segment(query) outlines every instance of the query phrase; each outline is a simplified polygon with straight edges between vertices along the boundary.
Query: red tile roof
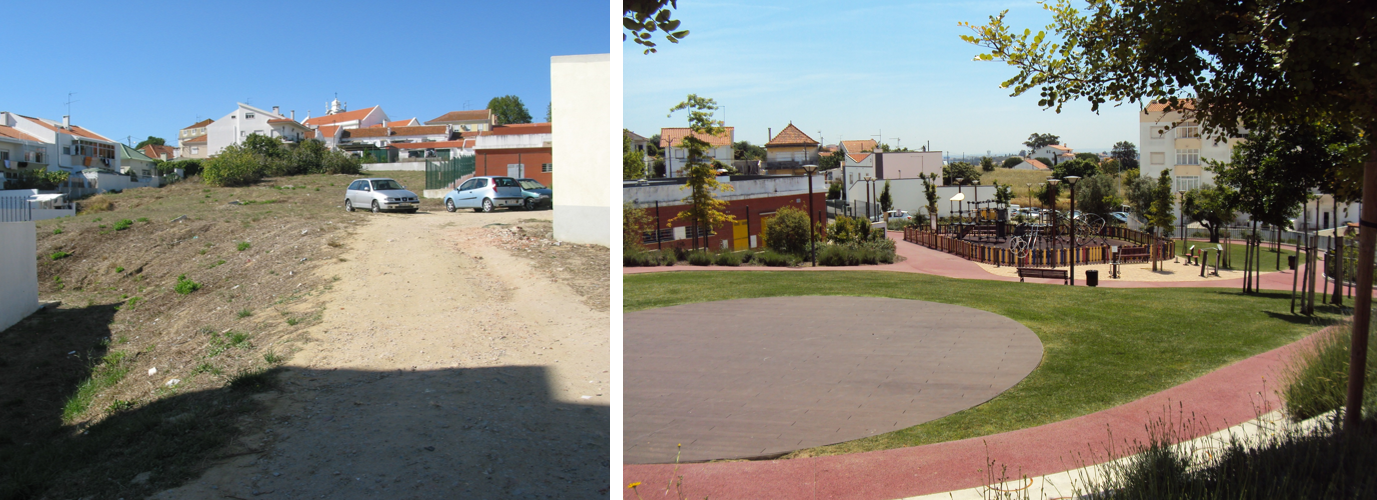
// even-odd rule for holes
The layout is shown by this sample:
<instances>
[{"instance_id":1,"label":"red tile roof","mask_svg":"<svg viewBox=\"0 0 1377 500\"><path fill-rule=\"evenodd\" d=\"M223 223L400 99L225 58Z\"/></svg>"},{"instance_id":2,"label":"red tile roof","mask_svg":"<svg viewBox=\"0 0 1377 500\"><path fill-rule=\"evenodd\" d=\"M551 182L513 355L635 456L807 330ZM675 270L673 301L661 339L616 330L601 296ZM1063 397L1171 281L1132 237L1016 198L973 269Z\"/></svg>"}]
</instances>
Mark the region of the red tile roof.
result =
<instances>
[{"instance_id":1,"label":"red tile roof","mask_svg":"<svg viewBox=\"0 0 1377 500\"><path fill-rule=\"evenodd\" d=\"M878 146L876 141L872 139L866 139L864 140L841 141L842 147L849 153L855 153L875 150Z\"/></svg>"},{"instance_id":2,"label":"red tile roof","mask_svg":"<svg viewBox=\"0 0 1377 500\"><path fill-rule=\"evenodd\" d=\"M381 137L386 137L390 135L389 130L385 128L377 127L369 127L367 128L347 129L342 132L341 138L358 138Z\"/></svg>"},{"instance_id":3,"label":"red tile roof","mask_svg":"<svg viewBox=\"0 0 1377 500\"><path fill-rule=\"evenodd\" d=\"M1048 147L1059 150L1066 151L1071 151L1072 149L1066 146L1058 144L1053 144L1046 146Z\"/></svg>"},{"instance_id":4,"label":"red tile roof","mask_svg":"<svg viewBox=\"0 0 1377 500\"><path fill-rule=\"evenodd\" d=\"M171 159L175 157L175 148L169 146L161 145L147 144L141 152L150 158L161 159L163 154L165 154L167 159Z\"/></svg>"},{"instance_id":5,"label":"red tile roof","mask_svg":"<svg viewBox=\"0 0 1377 500\"><path fill-rule=\"evenodd\" d=\"M202 128L207 126L214 121L211 119L206 119L184 128L182 130Z\"/></svg>"},{"instance_id":6,"label":"red tile roof","mask_svg":"<svg viewBox=\"0 0 1377 500\"><path fill-rule=\"evenodd\" d=\"M398 149L417 149L440 148L472 148L474 140L468 139L466 140L428 142L406 143L395 143L389 145Z\"/></svg>"},{"instance_id":7,"label":"red tile roof","mask_svg":"<svg viewBox=\"0 0 1377 500\"><path fill-rule=\"evenodd\" d=\"M552 133L552 123L530 123L528 124L515 124L501 125L494 127L489 131L484 131L479 134L484 136L505 135L542 134L547 134Z\"/></svg>"},{"instance_id":8,"label":"red tile roof","mask_svg":"<svg viewBox=\"0 0 1377 500\"><path fill-rule=\"evenodd\" d=\"M673 146L677 147L683 138L690 135L691 132L689 128L661 128L659 147L663 149ZM703 140L713 147L731 146L734 136L734 127L724 127L724 133L718 136L703 136L692 134L696 137Z\"/></svg>"},{"instance_id":9,"label":"red tile roof","mask_svg":"<svg viewBox=\"0 0 1377 500\"><path fill-rule=\"evenodd\" d=\"M867 159L870 155L870 153L848 153L847 156L853 162L858 163L863 161Z\"/></svg>"},{"instance_id":10,"label":"red tile roof","mask_svg":"<svg viewBox=\"0 0 1377 500\"><path fill-rule=\"evenodd\" d=\"M309 119L304 122L306 125L321 126L356 120L361 121L372 111L381 107L375 105L374 107L322 116Z\"/></svg>"},{"instance_id":11,"label":"red tile roof","mask_svg":"<svg viewBox=\"0 0 1377 500\"><path fill-rule=\"evenodd\" d=\"M328 125L322 126L317 129L318 135L320 137L329 137L333 138L336 134L340 127L341 126Z\"/></svg>"},{"instance_id":12,"label":"red tile roof","mask_svg":"<svg viewBox=\"0 0 1377 500\"><path fill-rule=\"evenodd\" d=\"M203 134L198 136L182 141L182 144L186 144L199 143L203 144L207 142L207 135Z\"/></svg>"},{"instance_id":13,"label":"red tile roof","mask_svg":"<svg viewBox=\"0 0 1377 500\"><path fill-rule=\"evenodd\" d=\"M420 135L444 135L447 131L446 125L419 125L417 126L396 126L392 128L393 135L401 136Z\"/></svg>"},{"instance_id":14,"label":"red tile roof","mask_svg":"<svg viewBox=\"0 0 1377 500\"><path fill-rule=\"evenodd\" d=\"M764 145L766 148L773 147L796 146L817 146L819 143L808 136L791 123L789 125Z\"/></svg>"},{"instance_id":15,"label":"red tile roof","mask_svg":"<svg viewBox=\"0 0 1377 500\"><path fill-rule=\"evenodd\" d=\"M66 130L60 130L59 126L50 125L46 120L19 115L39 125L49 129L55 132L66 133L77 136L109 142L115 142L79 126L73 125Z\"/></svg>"},{"instance_id":16,"label":"red tile roof","mask_svg":"<svg viewBox=\"0 0 1377 500\"><path fill-rule=\"evenodd\" d=\"M429 124L434 124L438 122L472 121L481 120L489 120L491 115L488 109L480 110L452 111L424 123Z\"/></svg>"},{"instance_id":17,"label":"red tile roof","mask_svg":"<svg viewBox=\"0 0 1377 500\"><path fill-rule=\"evenodd\" d=\"M422 124L415 118L405 120L395 121L387 123L387 126L393 127L418 126Z\"/></svg>"},{"instance_id":18,"label":"red tile roof","mask_svg":"<svg viewBox=\"0 0 1377 500\"><path fill-rule=\"evenodd\" d=\"M1147 107L1146 112L1161 112L1166 110L1168 103L1161 101L1152 101ZM1191 110L1195 109L1193 99L1180 99L1180 106L1187 110Z\"/></svg>"},{"instance_id":19,"label":"red tile roof","mask_svg":"<svg viewBox=\"0 0 1377 500\"><path fill-rule=\"evenodd\" d=\"M1025 161L1029 163L1037 169L1040 170L1050 170L1048 166L1037 160L1032 158L1025 158Z\"/></svg>"},{"instance_id":20,"label":"red tile roof","mask_svg":"<svg viewBox=\"0 0 1377 500\"><path fill-rule=\"evenodd\" d=\"M0 136L9 137L15 139L38 142L44 142L37 138L12 127L4 126L0 126Z\"/></svg>"}]
</instances>

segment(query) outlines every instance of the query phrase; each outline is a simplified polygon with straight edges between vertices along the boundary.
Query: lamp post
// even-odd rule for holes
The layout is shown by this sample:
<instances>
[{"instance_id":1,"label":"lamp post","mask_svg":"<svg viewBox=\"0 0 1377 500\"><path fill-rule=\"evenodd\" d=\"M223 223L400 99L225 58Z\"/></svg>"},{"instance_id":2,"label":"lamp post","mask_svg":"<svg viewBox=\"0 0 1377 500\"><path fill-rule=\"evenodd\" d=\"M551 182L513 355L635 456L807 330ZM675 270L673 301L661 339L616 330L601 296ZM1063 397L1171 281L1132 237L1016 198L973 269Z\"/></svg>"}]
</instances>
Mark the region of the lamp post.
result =
<instances>
[{"instance_id":1,"label":"lamp post","mask_svg":"<svg viewBox=\"0 0 1377 500\"><path fill-rule=\"evenodd\" d=\"M812 266L816 268L816 243L814 214L813 197L813 174L818 170L818 165L804 165L804 169L808 176L809 194L808 200L810 223L810 234L811 254Z\"/></svg>"},{"instance_id":2,"label":"lamp post","mask_svg":"<svg viewBox=\"0 0 1377 500\"><path fill-rule=\"evenodd\" d=\"M1070 272L1070 286L1074 286L1075 278L1074 269L1074 265L1076 258L1076 229L1074 217L1076 213L1074 209L1075 199L1074 186L1081 177L1075 176L1067 176L1063 178L1071 187L1070 199L1071 205L1071 211L1072 217L1070 225L1071 233L1071 249Z\"/></svg>"},{"instance_id":3,"label":"lamp post","mask_svg":"<svg viewBox=\"0 0 1377 500\"><path fill-rule=\"evenodd\" d=\"M1185 222L1184 203L1185 190L1178 190L1180 202L1178 206L1181 218L1180 227L1181 238L1182 242L1180 251L1175 253L1174 263L1179 263L1179 258L1180 254L1185 252L1185 241L1184 226Z\"/></svg>"},{"instance_id":4,"label":"lamp post","mask_svg":"<svg viewBox=\"0 0 1377 500\"><path fill-rule=\"evenodd\" d=\"M874 222L871 214L872 203L871 192L871 185L872 177L867 174L863 179L866 183L867 205L867 216L868 222Z\"/></svg>"},{"instance_id":5,"label":"lamp post","mask_svg":"<svg viewBox=\"0 0 1377 500\"><path fill-rule=\"evenodd\" d=\"M973 179L973 201L972 205L975 209L976 217L973 218L976 220L980 220L981 216L980 208L978 204L978 188L980 183L979 179Z\"/></svg>"},{"instance_id":6,"label":"lamp post","mask_svg":"<svg viewBox=\"0 0 1377 500\"><path fill-rule=\"evenodd\" d=\"M962 191L961 187L964 177L958 177L953 179L955 180L958 188L958 192L960 195ZM958 209L958 216L960 221L964 222L965 218L965 214L964 210Z\"/></svg>"},{"instance_id":7,"label":"lamp post","mask_svg":"<svg viewBox=\"0 0 1377 500\"><path fill-rule=\"evenodd\" d=\"M1031 195L1031 182L1027 183L1024 184L1026 184L1028 200L1028 206L1031 207L1031 200L1032 202ZM1029 212L1025 208L1024 212L1025 214Z\"/></svg>"},{"instance_id":8,"label":"lamp post","mask_svg":"<svg viewBox=\"0 0 1377 500\"><path fill-rule=\"evenodd\" d=\"M1051 216L1053 237L1052 239L1053 245L1055 248L1058 236L1057 231L1059 223L1056 211L1056 199L1054 196L1052 199L1052 218ZM1049 178L1046 182L1050 189L1055 189L1055 187L1060 181L1059 179Z\"/></svg>"}]
</instances>

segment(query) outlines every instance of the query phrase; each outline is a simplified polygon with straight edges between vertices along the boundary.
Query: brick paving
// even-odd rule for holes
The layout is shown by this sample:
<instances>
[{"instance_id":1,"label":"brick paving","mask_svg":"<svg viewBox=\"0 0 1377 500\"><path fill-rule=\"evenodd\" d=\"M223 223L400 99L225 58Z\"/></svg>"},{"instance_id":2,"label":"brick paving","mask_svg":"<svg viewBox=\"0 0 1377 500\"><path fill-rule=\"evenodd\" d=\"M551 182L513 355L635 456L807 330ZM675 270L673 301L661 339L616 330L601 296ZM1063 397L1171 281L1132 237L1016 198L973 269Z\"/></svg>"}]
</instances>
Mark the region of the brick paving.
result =
<instances>
[{"instance_id":1,"label":"brick paving","mask_svg":"<svg viewBox=\"0 0 1377 500\"><path fill-rule=\"evenodd\" d=\"M677 444L683 443L682 461L769 456L810 447L847 441L913 426L983 403L1020 381L1041 362L1042 344L1030 329L1004 316L959 306L900 299L856 297L777 297L688 304L624 314L624 463L631 464L673 463Z\"/></svg>"}]
</instances>

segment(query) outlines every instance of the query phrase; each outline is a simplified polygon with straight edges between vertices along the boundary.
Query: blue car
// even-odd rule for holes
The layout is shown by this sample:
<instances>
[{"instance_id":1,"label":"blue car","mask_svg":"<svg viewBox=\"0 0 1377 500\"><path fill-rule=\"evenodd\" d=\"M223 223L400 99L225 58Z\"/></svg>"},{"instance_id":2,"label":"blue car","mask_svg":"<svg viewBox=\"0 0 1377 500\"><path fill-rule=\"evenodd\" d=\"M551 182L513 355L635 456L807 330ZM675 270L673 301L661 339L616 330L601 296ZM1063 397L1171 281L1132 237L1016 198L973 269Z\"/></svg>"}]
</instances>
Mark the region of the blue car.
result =
<instances>
[{"instance_id":1,"label":"blue car","mask_svg":"<svg viewBox=\"0 0 1377 500\"><path fill-rule=\"evenodd\" d=\"M526 210L534 210L541 207L552 208L552 189L533 179L527 178L517 179L522 188L524 200L524 206Z\"/></svg>"}]
</instances>

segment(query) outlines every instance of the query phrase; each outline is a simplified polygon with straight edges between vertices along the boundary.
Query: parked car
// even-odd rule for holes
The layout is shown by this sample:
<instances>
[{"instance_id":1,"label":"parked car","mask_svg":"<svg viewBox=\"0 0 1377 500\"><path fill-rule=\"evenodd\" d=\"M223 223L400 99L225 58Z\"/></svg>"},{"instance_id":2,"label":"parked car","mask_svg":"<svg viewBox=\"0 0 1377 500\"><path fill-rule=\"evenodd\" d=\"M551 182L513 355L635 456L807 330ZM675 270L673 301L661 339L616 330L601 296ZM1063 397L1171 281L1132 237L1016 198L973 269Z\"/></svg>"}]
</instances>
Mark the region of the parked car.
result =
<instances>
[{"instance_id":1,"label":"parked car","mask_svg":"<svg viewBox=\"0 0 1377 500\"><path fill-rule=\"evenodd\" d=\"M524 199L522 187L514 177L485 176L468 179L444 197L444 203L448 211L453 212L460 208L471 208L476 211L490 212L499 207L504 207L513 209L524 207Z\"/></svg>"},{"instance_id":2,"label":"parked car","mask_svg":"<svg viewBox=\"0 0 1377 500\"><path fill-rule=\"evenodd\" d=\"M401 210L415 213L418 209L419 199L415 193L407 190L395 180L388 178L369 178L356 180L347 187L345 195L345 210L352 212L357 207L366 207L375 213L385 210Z\"/></svg>"},{"instance_id":3,"label":"parked car","mask_svg":"<svg viewBox=\"0 0 1377 500\"><path fill-rule=\"evenodd\" d=\"M524 207L528 210L534 210L541 207L547 207L552 208L552 189L544 185L533 179L523 178L516 181L522 186L524 201Z\"/></svg>"},{"instance_id":4,"label":"parked car","mask_svg":"<svg viewBox=\"0 0 1377 500\"><path fill-rule=\"evenodd\" d=\"M887 218L890 220L912 220L913 216L907 212L903 210L893 210L886 212Z\"/></svg>"},{"instance_id":5,"label":"parked car","mask_svg":"<svg viewBox=\"0 0 1377 500\"><path fill-rule=\"evenodd\" d=\"M1113 218L1121 223L1126 224L1128 223L1128 219L1130 215L1126 212L1111 212L1109 215Z\"/></svg>"}]
</instances>

